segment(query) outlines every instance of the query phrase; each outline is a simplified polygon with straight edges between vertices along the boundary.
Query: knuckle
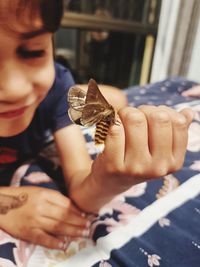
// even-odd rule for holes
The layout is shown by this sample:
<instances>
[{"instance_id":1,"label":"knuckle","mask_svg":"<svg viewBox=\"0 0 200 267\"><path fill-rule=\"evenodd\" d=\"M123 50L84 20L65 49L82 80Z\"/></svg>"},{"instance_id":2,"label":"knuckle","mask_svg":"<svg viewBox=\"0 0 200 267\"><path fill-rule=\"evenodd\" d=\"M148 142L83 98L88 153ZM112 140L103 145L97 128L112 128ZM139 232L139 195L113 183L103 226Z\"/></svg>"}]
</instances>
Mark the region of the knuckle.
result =
<instances>
[{"instance_id":1,"label":"knuckle","mask_svg":"<svg viewBox=\"0 0 200 267\"><path fill-rule=\"evenodd\" d=\"M142 114L142 112L138 110L133 110L135 111L128 112L124 115L124 119L125 123L130 124L134 124L134 126L140 125L144 123L146 121L146 117L145 116L143 112Z\"/></svg>"},{"instance_id":2,"label":"knuckle","mask_svg":"<svg viewBox=\"0 0 200 267\"><path fill-rule=\"evenodd\" d=\"M169 114L165 111L161 110L157 110L156 112L151 113L151 119L157 123L162 124L168 124L170 122L170 118Z\"/></svg>"},{"instance_id":3,"label":"knuckle","mask_svg":"<svg viewBox=\"0 0 200 267\"><path fill-rule=\"evenodd\" d=\"M38 204L34 207L35 211L35 214L43 214L44 210L44 208L42 204Z\"/></svg>"},{"instance_id":4,"label":"knuckle","mask_svg":"<svg viewBox=\"0 0 200 267\"><path fill-rule=\"evenodd\" d=\"M67 211L65 210L61 210L63 211L60 211L58 218L62 221L65 221L67 218Z\"/></svg>"},{"instance_id":5,"label":"knuckle","mask_svg":"<svg viewBox=\"0 0 200 267\"><path fill-rule=\"evenodd\" d=\"M38 232L35 232L31 239L32 243L37 244L41 244L41 243L43 239L43 234L41 232L37 231Z\"/></svg>"},{"instance_id":6,"label":"knuckle","mask_svg":"<svg viewBox=\"0 0 200 267\"><path fill-rule=\"evenodd\" d=\"M184 154L183 156L178 158L179 159L174 159L174 160L171 167L170 171L173 172L177 171L181 169L184 163L184 157L185 159Z\"/></svg>"},{"instance_id":7,"label":"knuckle","mask_svg":"<svg viewBox=\"0 0 200 267\"><path fill-rule=\"evenodd\" d=\"M122 129L121 125L112 125L109 129L108 131L108 135L112 137L117 137L121 135L121 129Z\"/></svg>"},{"instance_id":8,"label":"knuckle","mask_svg":"<svg viewBox=\"0 0 200 267\"><path fill-rule=\"evenodd\" d=\"M165 161L161 162L159 164L155 164L153 170L153 176L156 178L167 175L168 174L170 169L168 163Z\"/></svg>"},{"instance_id":9,"label":"knuckle","mask_svg":"<svg viewBox=\"0 0 200 267\"><path fill-rule=\"evenodd\" d=\"M144 170L140 164L136 164L138 165L134 165L134 168L128 170L128 174L132 176L139 177L140 177L144 174Z\"/></svg>"},{"instance_id":10,"label":"knuckle","mask_svg":"<svg viewBox=\"0 0 200 267\"><path fill-rule=\"evenodd\" d=\"M106 166L107 173L111 175L120 175L124 173L124 169L122 165L119 164L107 163Z\"/></svg>"},{"instance_id":11,"label":"knuckle","mask_svg":"<svg viewBox=\"0 0 200 267\"><path fill-rule=\"evenodd\" d=\"M184 115L179 114L179 115L175 117L173 121L173 125L178 128L181 128L182 129L187 127L187 121Z\"/></svg>"},{"instance_id":12,"label":"knuckle","mask_svg":"<svg viewBox=\"0 0 200 267\"><path fill-rule=\"evenodd\" d=\"M169 107L166 106L162 104L157 106L159 107L157 108L165 110L169 110Z\"/></svg>"},{"instance_id":13,"label":"knuckle","mask_svg":"<svg viewBox=\"0 0 200 267\"><path fill-rule=\"evenodd\" d=\"M57 222L53 224L52 229L54 233L60 233L62 228L62 224L59 222Z\"/></svg>"},{"instance_id":14,"label":"knuckle","mask_svg":"<svg viewBox=\"0 0 200 267\"><path fill-rule=\"evenodd\" d=\"M149 105L143 104L142 104L138 106L138 109L143 110L141 111L146 112L154 110L156 107L152 105L148 104Z\"/></svg>"},{"instance_id":15,"label":"knuckle","mask_svg":"<svg viewBox=\"0 0 200 267\"><path fill-rule=\"evenodd\" d=\"M127 161L126 164L126 174L129 176L141 178L144 178L148 173L148 177L151 171L151 167L152 161L150 157L144 155L142 159L136 159L131 161Z\"/></svg>"},{"instance_id":16,"label":"knuckle","mask_svg":"<svg viewBox=\"0 0 200 267\"><path fill-rule=\"evenodd\" d=\"M147 105L143 104L142 104L137 107L141 110L143 110L147 108ZM149 106L149 105L148 104L148 106Z\"/></svg>"},{"instance_id":17,"label":"knuckle","mask_svg":"<svg viewBox=\"0 0 200 267\"><path fill-rule=\"evenodd\" d=\"M135 109L133 108L128 106L128 107L121 108L118 113L120 116L120 117L124 117L126 114L130 112L130 110Z\"/></svg>"},{"instance_id":18,"label":"knuckle","mask_svg":"<svg viewBox=\"0 0 200 267\"><path fill-rule=\"evenodd\" d=\"M64 202L65 200L65 208L63 210L63 214L65 217L68 213L70 207L72 203L70 199L69 198L65 198Z\"/></svg>"},{"instance_id":19,"label":"knuckle","mask_svg":"<svg viewBox=\"0 0 200 267\"><path fill-rule=\"evenodd\" d=\"M135 163L131 166L128 168L127 169L127 174L134 177L142 177L144 176L146 172L148 167L146 167L148 166L139 162L138 162L136 163Z\"/></svg>"}]
</instances>

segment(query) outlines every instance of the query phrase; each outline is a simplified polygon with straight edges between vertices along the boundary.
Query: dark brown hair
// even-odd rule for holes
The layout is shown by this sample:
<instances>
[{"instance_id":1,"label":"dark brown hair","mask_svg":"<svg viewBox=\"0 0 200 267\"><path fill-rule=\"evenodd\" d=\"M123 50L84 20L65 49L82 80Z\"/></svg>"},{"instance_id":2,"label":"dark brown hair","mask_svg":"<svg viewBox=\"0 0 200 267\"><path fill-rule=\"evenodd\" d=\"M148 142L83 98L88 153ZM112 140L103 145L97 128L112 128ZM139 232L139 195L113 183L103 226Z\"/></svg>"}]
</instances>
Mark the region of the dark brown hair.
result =
<instances>
[{"instance_id":1,"label":"dark brown hair","mask_svg":"<svg viewBox=\"0 0 200 267\"><path fill-rule=\"evenodd\" d=\"M57 30L60 25L61 20L63 12L63 1L61 0L40 0L40 11L42 20L44 24L44 27L47 31L54 32Z\"/></svg>"}]
</instances>

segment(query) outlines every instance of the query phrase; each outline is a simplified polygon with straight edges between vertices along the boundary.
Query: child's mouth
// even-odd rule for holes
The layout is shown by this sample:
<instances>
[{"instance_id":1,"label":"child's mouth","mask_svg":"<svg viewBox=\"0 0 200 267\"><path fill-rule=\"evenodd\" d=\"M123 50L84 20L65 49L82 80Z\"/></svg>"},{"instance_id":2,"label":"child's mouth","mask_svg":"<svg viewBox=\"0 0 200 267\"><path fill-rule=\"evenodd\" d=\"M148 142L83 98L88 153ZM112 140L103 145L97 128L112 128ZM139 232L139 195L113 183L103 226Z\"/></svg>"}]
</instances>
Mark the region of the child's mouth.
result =
<instances>
[{"instance_id":1,"label":"child's mouth","mask_svg":"<svg viewBox=\"0 0 200 267\"><path fill-rule=\"evenodd\" d=\"M19 109L6 112L4 112L0 113L0 118L6 119L10 119L23 115L27 108L28 108L27 106Z\"/></svg>"}]
</instances>

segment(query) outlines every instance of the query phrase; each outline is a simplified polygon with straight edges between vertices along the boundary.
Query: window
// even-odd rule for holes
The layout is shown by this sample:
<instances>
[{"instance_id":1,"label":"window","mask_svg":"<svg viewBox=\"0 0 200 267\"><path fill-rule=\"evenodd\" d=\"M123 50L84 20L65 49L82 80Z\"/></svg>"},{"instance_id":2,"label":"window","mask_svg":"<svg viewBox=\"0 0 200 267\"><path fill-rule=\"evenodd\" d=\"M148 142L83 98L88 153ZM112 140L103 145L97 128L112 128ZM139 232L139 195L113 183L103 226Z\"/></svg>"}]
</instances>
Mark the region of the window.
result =
<instances>
[{"instance_id":1,"label":"window","mask_svg":"<svg viewBox=\"0 0 200 267\"><path fill-rule=\"evenodd\" d=\"M90 0L71 0L66 2L66 8L61 28L55 36L56 51L59 61L66 60L66 64L70 64L70 66L77 82L87 83L89 78L93 78L99 83L109 84L124 88L130 85L141 83L143 81L148 82L150 73L159 16L161 0Z\"/></svg>"}]
</instances>

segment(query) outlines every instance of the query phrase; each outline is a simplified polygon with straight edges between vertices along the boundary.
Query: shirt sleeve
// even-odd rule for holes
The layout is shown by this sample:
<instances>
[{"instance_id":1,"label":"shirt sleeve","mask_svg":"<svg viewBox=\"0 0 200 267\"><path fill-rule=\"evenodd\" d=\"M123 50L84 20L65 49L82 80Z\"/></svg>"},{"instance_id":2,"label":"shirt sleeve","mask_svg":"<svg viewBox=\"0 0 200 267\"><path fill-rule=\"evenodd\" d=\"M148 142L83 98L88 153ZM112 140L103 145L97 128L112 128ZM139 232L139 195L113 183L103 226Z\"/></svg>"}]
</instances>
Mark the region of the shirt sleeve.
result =
<instances>
[{"instance_id":1,"label":"shirt sleeve","mask_svg":"<svg viewBox=\"0 0 200 267\"><path fill-rule=\"evenodd\" d=\"M47 117L49 114L50 125L50 129L54 132L71 124L72 123L68 115L68 111L69 107L67 99L67 93L68 95L69 88L75 84L74 80L69 70L62 66L58 64L55 64L55 68L56 74L54 83L47 97L46 102L48 112Z\"/></svg>"}]
</instances>

